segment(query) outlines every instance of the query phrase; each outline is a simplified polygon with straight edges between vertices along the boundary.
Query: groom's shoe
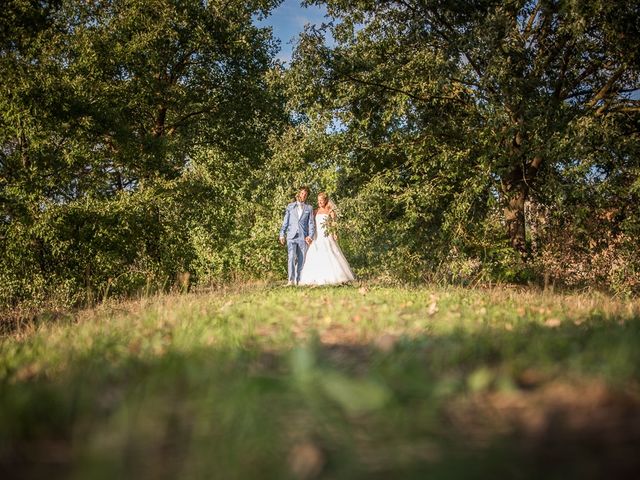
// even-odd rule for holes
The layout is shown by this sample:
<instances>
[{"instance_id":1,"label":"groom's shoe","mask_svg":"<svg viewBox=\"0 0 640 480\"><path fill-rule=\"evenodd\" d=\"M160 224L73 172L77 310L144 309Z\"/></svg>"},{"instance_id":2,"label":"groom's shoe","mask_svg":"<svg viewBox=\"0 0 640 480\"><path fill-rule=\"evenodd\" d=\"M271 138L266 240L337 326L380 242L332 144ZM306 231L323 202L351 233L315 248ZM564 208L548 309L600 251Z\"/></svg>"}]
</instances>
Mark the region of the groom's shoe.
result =
<instances>
[{"instance_id":1,"label":"groom's shoe","mask_svg":"<svg viewBox=\"0 0 640 480\"><path fill-rule=\"evenodd\" d=\"M296 285L294 281L289 280L287 284L286 285L287 287L291 286L295 286Z\"/></svg>"}]
</instances>

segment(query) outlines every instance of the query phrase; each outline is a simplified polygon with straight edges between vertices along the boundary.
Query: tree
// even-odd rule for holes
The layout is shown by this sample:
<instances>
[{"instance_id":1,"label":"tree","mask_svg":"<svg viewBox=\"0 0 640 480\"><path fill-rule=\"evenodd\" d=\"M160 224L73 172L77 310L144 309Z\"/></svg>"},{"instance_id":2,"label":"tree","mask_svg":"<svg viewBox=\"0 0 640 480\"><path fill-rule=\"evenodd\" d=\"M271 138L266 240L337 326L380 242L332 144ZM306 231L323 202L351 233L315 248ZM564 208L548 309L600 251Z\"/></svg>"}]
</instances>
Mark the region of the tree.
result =
<instances>
[{"instance_id":1,"label":"tree","mask_svg":"<svg viewBox=\"0 0 640 480\"><path fill-rule=\"evenodd\" d=\"M285 122L281 94L269 86L268 77L275 66L276 44L269 29L255 27L254 17L268 14L281 0L170 0L108 0L35 2L16 0L7 5L0 29L0 235L3 240L0 270L6 285L72 284L77 288L100 285L129 273L155 268L157 277L174 275L194 258L188 227L197 215L227 220L226 212L245 199L250 185L242 184L216 199L218 187L232 175L234 179L246 177L263 163L268 153L267 138ZM192 170L210 168L206 182Z\"/></svg>"},{"instance_id":2,"label":"tree","mask_svg":"<svg viewBox=\"0 0 640 480\"><path fill-rule=\"evenodd\" d=\"M325 4L333 20L320 29L309 29L299 43L292 74L292 88L298 107L313 116L325 111L325 120L337 119L351 140L347 142L359 164L356 168L366 177L390 168L414 180L405 186L419 189L432 184L420 171L442 177L449 190L459 195L472 185L482 199L497 195L503 208L503 219L511 246L527 259L528 251L525 223L525 204L533 192L540 191L548 180L573 163L586 161L584 146L577 143L580 138L597 134L607 142L599 161L606 164L608 155L625 157L637 165L640 103L640 62L636 52L640 49L639 3L629 2L520 1L382 0L322 0L308 3ZM329 47L324 39L330 33L335 43ZM469 215L478 214L478 208L468 208ZM311 80L302 85L302 77Z\"/></svg>"}]
</instances>

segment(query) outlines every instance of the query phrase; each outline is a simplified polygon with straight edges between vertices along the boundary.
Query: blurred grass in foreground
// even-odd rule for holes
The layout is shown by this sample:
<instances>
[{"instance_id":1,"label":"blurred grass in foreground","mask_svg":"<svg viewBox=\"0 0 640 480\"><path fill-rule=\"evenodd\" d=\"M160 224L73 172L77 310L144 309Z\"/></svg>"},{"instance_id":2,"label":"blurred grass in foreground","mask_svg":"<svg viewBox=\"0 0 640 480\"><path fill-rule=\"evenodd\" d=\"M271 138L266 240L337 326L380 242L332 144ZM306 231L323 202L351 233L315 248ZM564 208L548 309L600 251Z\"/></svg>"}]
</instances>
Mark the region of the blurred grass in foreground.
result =
<instances>
[{"instance_id":1,"label":"blurred grass in foreground","mask_svg":"<svg viewBox=\"0 0 640 480\"><path fill-rule=\"evenodd\" d=\"M640 473L636 454L640 446L640 301L623 302L599 295L556 295L506 290L352 287L299 289L253 286L190 295L157 297L111 304L38 325L28 325L0 340L0 475L4 478L210 478L233 479L270 478L459 478L624 478Z\"/></svg>"}]
</instances>

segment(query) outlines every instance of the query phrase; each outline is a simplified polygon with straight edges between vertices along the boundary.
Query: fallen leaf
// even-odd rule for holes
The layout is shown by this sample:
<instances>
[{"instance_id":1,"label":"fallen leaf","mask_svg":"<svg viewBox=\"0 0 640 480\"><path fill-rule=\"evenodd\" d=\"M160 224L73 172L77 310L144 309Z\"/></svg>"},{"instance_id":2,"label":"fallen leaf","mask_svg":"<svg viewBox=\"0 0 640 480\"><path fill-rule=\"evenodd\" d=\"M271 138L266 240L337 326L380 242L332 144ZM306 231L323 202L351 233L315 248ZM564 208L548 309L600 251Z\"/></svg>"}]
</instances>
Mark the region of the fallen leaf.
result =
<instances>
[{"instance_id":1,"label":"fallen leaf","mask_svg":"<svg viewBox=\"0 0 640 480\"><path fill-rule=\"evenodd\" d=\"M548 318L544 323L544 325L550 328L555 328L559 326L560 326L561 322L558 318Z\"/></svg>"}]
</instances>

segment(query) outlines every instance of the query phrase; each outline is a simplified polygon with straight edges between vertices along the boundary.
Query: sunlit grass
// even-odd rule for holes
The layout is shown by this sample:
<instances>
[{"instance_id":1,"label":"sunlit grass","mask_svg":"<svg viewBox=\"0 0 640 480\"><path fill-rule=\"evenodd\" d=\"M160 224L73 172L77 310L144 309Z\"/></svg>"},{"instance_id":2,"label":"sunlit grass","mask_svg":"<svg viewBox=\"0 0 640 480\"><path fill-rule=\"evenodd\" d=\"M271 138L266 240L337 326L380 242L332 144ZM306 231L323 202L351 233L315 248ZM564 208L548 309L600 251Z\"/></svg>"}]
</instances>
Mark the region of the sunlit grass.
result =
<instances>
[{"instance_id":1,"label":"sunlit grass","mask_svg":"<svg viewBox=\"0 0 640 480\"><path fill-rule=\"evenodd\" d=\"M561 295L510 289L407 288L366 285L319 288L286 288L270 285L252 285L184 295L168 295L121 302L114 301L52 321L26 325L2 339L0 346L0 465L10 473L36 476L41 472L80 478L212 478L270 478L419 478L428 472L446 478L469 478L471 465L481 478L507 471L521 471L520 477L535 478L542 467L526 467L532 442L539 451L536 429L550 421L551 405L597 419L590 438L613 426L622 430L616 449L637 446L637 425L624 415L637 420L640 359L640 303L594 294ZM570 475L578 475L589 454L579 446L570 453L577 458L562 467ZM570 442L569 427L555 431L555 441ZM636 467L624 454L623 468ZM614 448L602 439L601 451ZM520 441L502 443L515 435Z\"/></svg>"}]
</instances>

